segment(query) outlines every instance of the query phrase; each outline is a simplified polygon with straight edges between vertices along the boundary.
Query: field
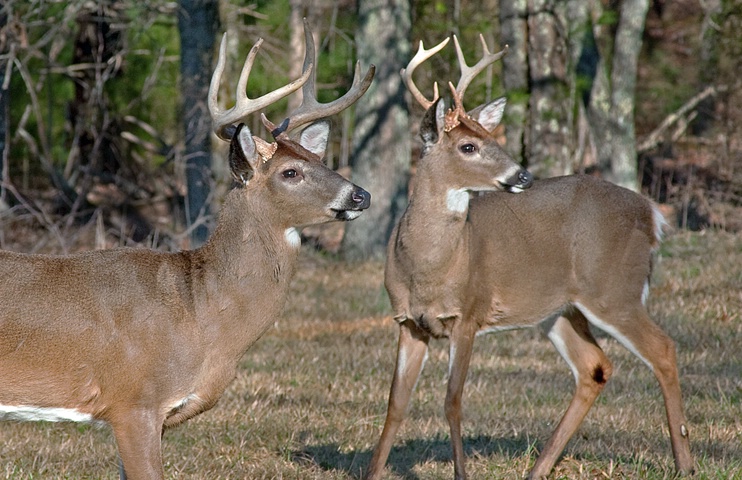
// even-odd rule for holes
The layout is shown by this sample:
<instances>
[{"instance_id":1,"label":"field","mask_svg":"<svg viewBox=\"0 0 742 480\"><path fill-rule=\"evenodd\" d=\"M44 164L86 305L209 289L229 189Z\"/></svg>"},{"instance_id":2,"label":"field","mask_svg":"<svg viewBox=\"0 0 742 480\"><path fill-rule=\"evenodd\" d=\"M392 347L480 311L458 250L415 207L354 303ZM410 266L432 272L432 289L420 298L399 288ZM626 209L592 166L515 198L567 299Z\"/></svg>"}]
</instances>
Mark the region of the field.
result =
<instances>
[{"instance_id":1,"label":"field","mask_svg":"<svg viewBox=\"0 0 742 480\"><path fill-rule=\"evenodd\" d=\"M307 248L283 317L243 358L238 377L214 409L164 434L165 476L180 479L356 479L365 470L383 423L390 380L395 359L397 331L383 286L383 266L379 263L346 264ZM653 317L677 342L680 375L699 479L742 478L742 238L728 233L678 233L670 236L662 246L648 306ZM569 370L545 337L535 329L478 337L464 397L464 424L468 471L472 479L523 478L570 400L574 382ZM600 336L600 342L614 363L614 375L560 460L552 478L673 478L674 470L661 395L649 369L609 337ZM74 424L17 423L0 422L0 478L24 479L85 478L118 478L115 444L109 428ZM386 479L449 479L453 477L447 426L443 413L448 352L446 342L436 341L391 455Z\"/></svg>"}]
</instances>

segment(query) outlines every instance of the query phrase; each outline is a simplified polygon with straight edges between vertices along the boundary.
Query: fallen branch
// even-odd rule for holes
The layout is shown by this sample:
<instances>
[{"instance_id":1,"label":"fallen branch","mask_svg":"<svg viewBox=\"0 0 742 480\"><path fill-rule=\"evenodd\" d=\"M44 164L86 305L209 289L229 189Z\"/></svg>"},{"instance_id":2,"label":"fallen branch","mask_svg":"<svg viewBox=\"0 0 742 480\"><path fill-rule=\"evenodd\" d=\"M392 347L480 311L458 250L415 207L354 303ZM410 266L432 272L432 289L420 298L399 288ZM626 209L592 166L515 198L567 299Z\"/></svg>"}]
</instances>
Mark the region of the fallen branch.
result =
<instances>
[{"instance_id":1,"label":"fallen branch","mask_svg":"<svg viewBox=\"0 0 742 480\"><path fill-rule=\"evenodd\" d=\"M637 146L637 153L643 153L655 147L660 144L665 133L671 126L683 118L688 112L692 110L701 102L708 97L724 92L728 90L728 86L724 85L712 86L706 88L689 100L675 112L669 115Z\"/></svg>"}]
</instances>

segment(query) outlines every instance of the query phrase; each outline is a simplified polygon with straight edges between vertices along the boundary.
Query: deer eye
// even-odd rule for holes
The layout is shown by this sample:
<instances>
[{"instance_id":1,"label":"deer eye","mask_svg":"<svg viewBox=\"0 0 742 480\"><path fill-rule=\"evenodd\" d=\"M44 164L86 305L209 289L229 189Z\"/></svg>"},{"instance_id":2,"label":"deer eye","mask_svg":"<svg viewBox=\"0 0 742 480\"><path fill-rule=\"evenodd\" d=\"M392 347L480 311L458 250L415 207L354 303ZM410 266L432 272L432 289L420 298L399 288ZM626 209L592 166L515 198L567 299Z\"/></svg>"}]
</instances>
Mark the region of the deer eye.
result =
<instances>
[{"instance_id":1,"label":"deer eye","mask_svg":"<svg viewBox=\"0 0 742 480\"><path fill-rule=\"evenodd\" d=\"M470 154L475 153L477 149L475 145L471 143L467 143L460 146L459 149L462 153L466 154Z\"/></svg>"},{"instance_id":2,"label":"deer eye","mask_svg":"<svg viewBox=\"0 0 742 480\"><path fill-rule=\"evenodd\" d=\"M288 169L282 172L282 176L285 178L295 178L298 174L296 170L294 169Z\"/></svg>"}]
</instances>

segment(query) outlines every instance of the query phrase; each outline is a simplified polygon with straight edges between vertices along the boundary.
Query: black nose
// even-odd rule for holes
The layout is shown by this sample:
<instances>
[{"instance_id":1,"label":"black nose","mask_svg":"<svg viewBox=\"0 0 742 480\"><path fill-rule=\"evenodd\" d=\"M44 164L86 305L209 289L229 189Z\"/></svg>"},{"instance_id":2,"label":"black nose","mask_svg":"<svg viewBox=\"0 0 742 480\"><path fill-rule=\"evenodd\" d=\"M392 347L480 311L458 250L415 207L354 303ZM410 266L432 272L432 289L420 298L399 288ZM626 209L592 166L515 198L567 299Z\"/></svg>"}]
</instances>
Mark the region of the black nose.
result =
<instances>
[{"instance_id":1,"label":"black nose","mask_svg":"<svg viewBox=\"0 0 742 480\"><path fill-rule=\"evenodd\" d=\"M528 170L523 170L518 173L518 185L522 188L529 188L533 181L533 176Z\"/></svg>"},{"instance_id":2,"label":"black nose","mask_svg":"<svg viewBox=\"0 0 742 480\"><path fill-rule=\"evenodd\" d=\"M370 193L359 187L352 193L351 198L356 205L358 209L367 209L370 205L371 196Z\"/></svg>"}]
</instances>

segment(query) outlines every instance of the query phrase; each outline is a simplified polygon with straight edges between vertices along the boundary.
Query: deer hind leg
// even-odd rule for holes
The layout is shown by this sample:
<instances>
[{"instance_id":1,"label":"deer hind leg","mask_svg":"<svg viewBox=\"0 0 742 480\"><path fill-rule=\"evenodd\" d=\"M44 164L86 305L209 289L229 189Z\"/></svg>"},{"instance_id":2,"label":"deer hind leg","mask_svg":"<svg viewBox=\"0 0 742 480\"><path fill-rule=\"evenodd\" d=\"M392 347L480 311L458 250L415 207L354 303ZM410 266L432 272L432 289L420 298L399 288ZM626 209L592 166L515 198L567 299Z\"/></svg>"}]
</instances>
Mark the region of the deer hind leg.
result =
<instances>
[{"instance_id":1,"label":"deer hind leg","mask_svg":"<svg viewBox=\"0 0 742 480\"><path fill-rule=\"evenodd\" d=\"M543 478L549 474L570 439L579 427L587 413L611 376L612 366L610 361L596 342L589 329L587 320L578 310L572 310L557 318L547 331L547 335L572 370L576 383L574 395L567 409L555 430L540 454L528 478Z\"/></svg>"},{"instance_id":2,"label":"deer hind leg","mask_svg":"<svg viewBox=\"0 0 742 480\"><path fill-rule=\"evenodd\" d=\"M145 479L162 480L164 475L161 452L162 420L149 411L139 411L135 412L127 412L111 422L119 453L120 464L119 475L122 480L136 480Z\"/></svg>"},{"instance_id":3,"label":"deer hind leg","mask_svg":"<svg viewBox=\"0 0 742 480\"><path fill-rule=\"evenodd\" d=\"M400 323L400 333L395 371L390 391L386 419L379 442L375 450L366 476L366 480L374 480L380 478L393 443L394 437L402 421L410 399L424 364L427 354L429 337L410 320Z\"/></svg>"},{"instance_id":4,"label":"deer hind leg","mask_svg":"<svg viewBox=\"0 0 742 480\"><path fill-rule=\"evenodd\" d=\"M638 304L632 309L625 309L619 313L597 315L589 306L577 305L590 322L615 338L625 347L640 358L653 372L660 386L664 400L672 447L676 468L679 473L693 473L694 465L690 450L687 423L683 408L674 341L668 336L651 320L642 304Z\"/></svg>"}]
</instances>

